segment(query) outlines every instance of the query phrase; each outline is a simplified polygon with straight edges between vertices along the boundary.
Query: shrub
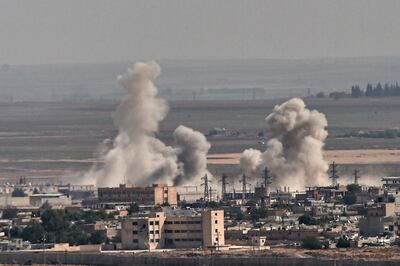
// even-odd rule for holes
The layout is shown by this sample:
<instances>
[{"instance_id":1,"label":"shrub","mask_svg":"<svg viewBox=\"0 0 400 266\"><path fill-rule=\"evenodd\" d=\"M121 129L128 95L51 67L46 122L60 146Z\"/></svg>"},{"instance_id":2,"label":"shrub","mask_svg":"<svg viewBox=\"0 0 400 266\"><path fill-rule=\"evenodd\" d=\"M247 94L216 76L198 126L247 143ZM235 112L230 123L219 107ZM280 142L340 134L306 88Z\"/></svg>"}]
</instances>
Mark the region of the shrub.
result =
<instances>
[{"instance_id":1,"label":"shrub","mask_svg":"<svg viewBox=\"0 0 400 266\"><path fill-rule=\"evenodd\" d=\"M299 224L312 225L316 225L318 224L318 220L314 218L307 214L303 214L305 215L300 216L298 220L299 222Z\"/></svg>"},{"instance_id":2,"label":"shrub","mask_svg":"<svg viewBox=\"0 0 400 266\"><path fill-rule=\"evenodd\" d=\"M323 245L317 238L313 237L306 237L302 242L302 248L309 249L322 249L323 247Z\"/></svg>"},{"instance_id":3,"label":"shrub","mask_svg":"<svg viewBox=\"0 0 400 266\"><path fill-rule=\"evenodd\" d=\"M342 237L340 238L339 239L336 245L337 248L349 248L350 246L350 241Z\"/></svg>"}]
</instances>

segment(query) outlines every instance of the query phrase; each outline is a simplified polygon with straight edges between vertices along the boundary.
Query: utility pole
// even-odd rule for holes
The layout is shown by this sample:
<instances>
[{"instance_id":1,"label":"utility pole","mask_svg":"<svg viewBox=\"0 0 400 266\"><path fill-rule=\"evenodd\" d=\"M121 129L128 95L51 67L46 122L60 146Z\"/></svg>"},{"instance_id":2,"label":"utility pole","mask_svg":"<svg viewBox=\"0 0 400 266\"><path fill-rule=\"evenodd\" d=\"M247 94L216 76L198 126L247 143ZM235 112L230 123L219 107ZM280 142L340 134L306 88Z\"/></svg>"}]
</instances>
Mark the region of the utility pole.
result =
<instances>
[{"instance_id":1,"label":"utility pole","mask_svg":"<svg viewBox=\"0 0 400 266\"><path fill-rule=\"evenodd\" d=\"M246 176L247 175L243 174L242 179L240 182L242 182L242 200L244 201L246 197L246 192L247 188L246 190L247 186Z\"/></svg>"},{"instance_id":2,"label":"utility pole","mask_svg":"<svg viewBox=\"0 0 400 266\"><path fill-rule=\"evenodd\" d=\"M227 184L230 184L227 181L227 175L224 173L223 173L220 181L222 186L221 189L221 196L223 200L224 198L224 197L226 193L226 188Z\"/></svg>"},{"instance_id":3,"label":"utility pole","mask_svg":"<svg viewBox=\"0 0 400 266\"><path fill-rule=\"evenodd\" d=\"M358 186L358 181L360 177L359 172L360 174L360 170L356 168L353 173L354 177L354 184L357 184Z\"/></svg>"},{"instance_id":4,"label":"utility pole","mask_svg":"<svg viewBox=\"0 0 400 266\"><path fill-rule=\"evenodd\" d=\"M270 177L269 175L269 171L267 167L265 167L264 172L264 177L263 175L264 183L264 187L267 188L271 183Z\"/></svg>"},{"instance_id":5,"label":"utility pole","mask_svg":"<svg viewBox=\"0 0 400 266\"><path fill-rule=\"evenodd\" d=\"M332 180L332 186L336 186L338 183L337 181L339 177L337 173L337 163L336 165L334 160L332 164L331 163L331 168L330 172L331 174L329 178L333 179Z\"/></svg>"},{"instance_id":6,"label":"utility pole","mask_svg":"<svg viewBox=\"0 0 400 266\"><path fill-rule=\"evenodd\" d=\"M201 178L201 179L205 182L200 185L203 186L204 186L204 191L203 200L205 201L209 201L209 180L207 174L205 174L205 176Z\"/></svg>"},{"instance_id":7,"label":"utility pole","mask_svg":"<svg viewBox=\"0 0 400 266\"><path fill-rule=\"evenodd\" d=\"M271 179L269 175L269 171L267 167L265 167L264 172L264 177L263 175L264 183L264 189L262 199L262 204L266 205L265 204L266 199L267 197L270 204L270 189Z\"/></svg>"}]
</instances>

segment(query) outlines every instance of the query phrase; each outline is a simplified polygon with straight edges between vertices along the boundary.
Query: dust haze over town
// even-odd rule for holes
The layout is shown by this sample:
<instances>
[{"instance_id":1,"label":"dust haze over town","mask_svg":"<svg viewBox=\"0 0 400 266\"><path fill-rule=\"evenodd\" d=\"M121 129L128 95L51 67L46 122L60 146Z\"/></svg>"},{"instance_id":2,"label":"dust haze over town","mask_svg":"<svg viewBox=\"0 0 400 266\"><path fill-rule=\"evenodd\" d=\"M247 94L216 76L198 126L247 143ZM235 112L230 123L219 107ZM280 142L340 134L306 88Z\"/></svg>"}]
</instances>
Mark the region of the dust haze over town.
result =
<instances>
[{"instance_id":1,"label":"dust haze over town","mask_svg":"<svg viewBox=\"0 0 400 266\"><path fill-rule=\"evenodd\" d=\"M210 246L219 248L221 238L230 246L254 240L255 234L236 239L226 230L247 223L258 233L269 224L267 213L279 211L294 221L287 225L276 217L282 224L278 231L303 230L301 218L306 215L322 228L326 217L315 215L315 208L341 209L333 217L332 230L347 223L355 226L331 238L322 233L314 237L325 247L343 241L371 244L360 235L390 237L390 245L398 245L397 232L387 229L397 223L397 214L384 215L375 234L358 228L359 220L366 219L364 228L373 231L368 211L398 201L389 183L400 175L400 31L399 1L393 1L201 1L39 1L26 2L0 0L0 186L0 198L11 196L10 191L21 190L26 197L68 197L67 205L110 213L125 211L130 214L106 222L121 235L133 229L125 224L136 216L131 214L134 203L138 213L152 217L154 211L164 207L165 221L193 209L204 217L225 213L225 238L211 234ZM156 202L151 210L146 203L124 200L122 209L113 201L107 202L101 198L116 189L165 189L163 202ZM113 236L99 243L92 239L88 232L85 244L113 244L116 250L119 243L126 249L143 249L140 240ZM62 186L89 186L86 196L75 201L71 195L62 191ZM69 242L69 246L77 245L76 239L61 236L51 231L54 243ZM149 239L143 246L150 250L162 247ZM181 238L170 247L166 238L162 248L179 248ZM0 200L1 210L10 208L11 200ZM273 224L263 232L274 240ZM57 187L56 191L44 192L42 186ZM304 238L284 245L297 247ZM358 196L357 200L349 204L346 199ZM304 207L301 217L295 205ZM15 225L9 225L23 229L33 225ZM30 239L30 244L38 244L40 239ZM49 233L41 216L40 225ZM296 253L295 257L317 256ZM208 240L202 236L202 249ZM197 242L198 237L185 240ZM360 191L352 191L354 184ZM72 221L67 231L74 227Z\"/></svg>"}]
</instances>

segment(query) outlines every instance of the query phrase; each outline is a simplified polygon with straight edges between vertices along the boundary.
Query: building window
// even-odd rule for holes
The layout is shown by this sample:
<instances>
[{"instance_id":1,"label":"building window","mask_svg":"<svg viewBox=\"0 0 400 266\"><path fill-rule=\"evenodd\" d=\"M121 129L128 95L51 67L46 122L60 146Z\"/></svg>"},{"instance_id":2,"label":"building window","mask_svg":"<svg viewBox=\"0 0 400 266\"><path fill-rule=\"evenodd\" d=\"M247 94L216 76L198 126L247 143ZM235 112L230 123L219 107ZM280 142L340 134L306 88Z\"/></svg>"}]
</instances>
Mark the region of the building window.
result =
<instances>
[{"instance_id":1,"label":"building window","mask_svg":"<svg viewBox=\"0 0 400 266\"><path fill-rule=\"evenodd\" d=\"M219 240L217 236L215 239L215 241L218 241Z\"/></svg>"},{"instance_id":2,"label":"building window","mask_svg":"<svg viewBox=\"0 0 400 266\"><path fill-rule=\"evenodd\" d=\"M138 243L138 239L133 239L133 243Z\"/></svg>"},{"instance_id":3,"label":"building window","mask_svg":"<svg viewBox=\"0 0 400 266\"><path fill-rule=\"evenodd\" d=\"M152 225L155 223L152 221L151 220L149 224Z\"/></svg>"},{"instance_id":4,"label":"building window","mask_svg":"<svg viewBox=\"0 0 400 266\"><path fill-rule=\"evenodd\" d=\"M218 224L218 220L215 220L215 224Z\"/></svg>"},{"instance_id":5,"label":"building window","mask_svg":"<svg viewBox=\"0 0 400 266\"><path fill-rule=\"evenodd\" d=\"M215 216L219 215L217 214L219 213L215 213Z\"/></svg>"},{"instance_id":6,"label":"building window","mask_svg":"<svg viewBox=\"0 0 400 266\"><path fill-rule=\"evenodd\" d=\"M139 231L136 230L132 231L132 234L138 234L138 232Z\"/></svg>"},{"instance_id":7,"label":"building window","mask_svg":"<svg viewBox=\"0 0 400 266\"><path fill-rule=\"evenodd\" d=\"M149 231L149 234L154 234L154 231Z\"/></svg>"},{"instance_id":8,"label":"building window","mask_svg":"<svg viewBox=\"0 0 400 266\"><path fill-rule=\"evenodd\" d=\"M160 239L155 239L155 243L156 241L158 244L159 240Z\"/></svg>"},{"instance_id":9,"label":"building window","mask_svg":"<svg viewBox=\"0 0 400 266\"><path fill-rule=\"evenodd\" d=\"M159 230L157 230L156 229L155 234L159 234Z\"/></svg>"},{"instance_id":10,"label":"building window","mask_svg":"<svg viewBox=\"0 0 400 266\"><path fill-rule=\"evenodd\" d=\"M155 221L155 225L159 225L159 221Z\"/></svg>"},{"instance_id":11,"label":"building window","mask_svg":"<svg viewBox=\"0 0 400 266\"><path fill-rule=\"evenodd\" d=\"M218 229L215 229L215 232L218 233Z\"/></svg>"},{"instance_id":12,"label":"building window","mask_svg":"<svg viewBox=\"0 0 400 266\"><path fill-rule=\"evenodd\" d=\"M131 225L135 226L139 223L135 222L137 221L131 223L133 224Z\"/></svg>"}]
</instances>

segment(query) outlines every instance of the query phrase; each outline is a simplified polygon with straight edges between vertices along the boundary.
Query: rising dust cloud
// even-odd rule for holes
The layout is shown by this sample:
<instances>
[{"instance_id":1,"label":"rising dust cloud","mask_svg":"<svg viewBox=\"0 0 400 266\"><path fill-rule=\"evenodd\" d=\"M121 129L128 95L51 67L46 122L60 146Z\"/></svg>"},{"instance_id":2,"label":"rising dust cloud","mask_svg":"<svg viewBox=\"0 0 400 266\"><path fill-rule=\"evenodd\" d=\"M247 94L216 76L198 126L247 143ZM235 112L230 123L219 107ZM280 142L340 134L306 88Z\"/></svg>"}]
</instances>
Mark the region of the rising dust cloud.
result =
<instances>
[{"instance_id":1,"label":"rising dust cloud","mask_svg":"<svg viewBox=\"0 0 400 266\"><path fill-rule=\"evenodd\" d=\"M125 182L136 185L149 185L157 182L179 184L183 184L203 175L207 170L207 154L210 146L203 134L181 125L173 132L174 146L167 146L155 136L159 129L159 124L167 115L169 108L166 101L157 97L158 91L153 81L162 73L160 67L156 62L137 63L124 74L118 77L119 84L126 90L127 94L120 103L115 113L114 120L118 130L118 134L111 145L102 145L102 150L99 158L103 163L94 164L87 174L83 178L99 186L116 186Z\"/></svg>"},{"instance_id":2,"label":"rising dust cloud","mask_svg":"<svg viewBox=\"0 0 400 266\"><path fill-rule=\"evenodd\" d=\"M268 136L267 148L263 153L254 149L248 149L243 152L240 159L240 165L243 172L249 175L260 175L266 166L269 170L276 185L287 186L294 189L302 190L306 186L324 185L327 181L327 175L328 165L323 159L322 152L327 133L325 129L327 126L327 121L325 115L315 110L308 110L302 99L294 98L282 104L274 107L273 111L266 119L266 128Z\"/></svg>"}]
</instances>

